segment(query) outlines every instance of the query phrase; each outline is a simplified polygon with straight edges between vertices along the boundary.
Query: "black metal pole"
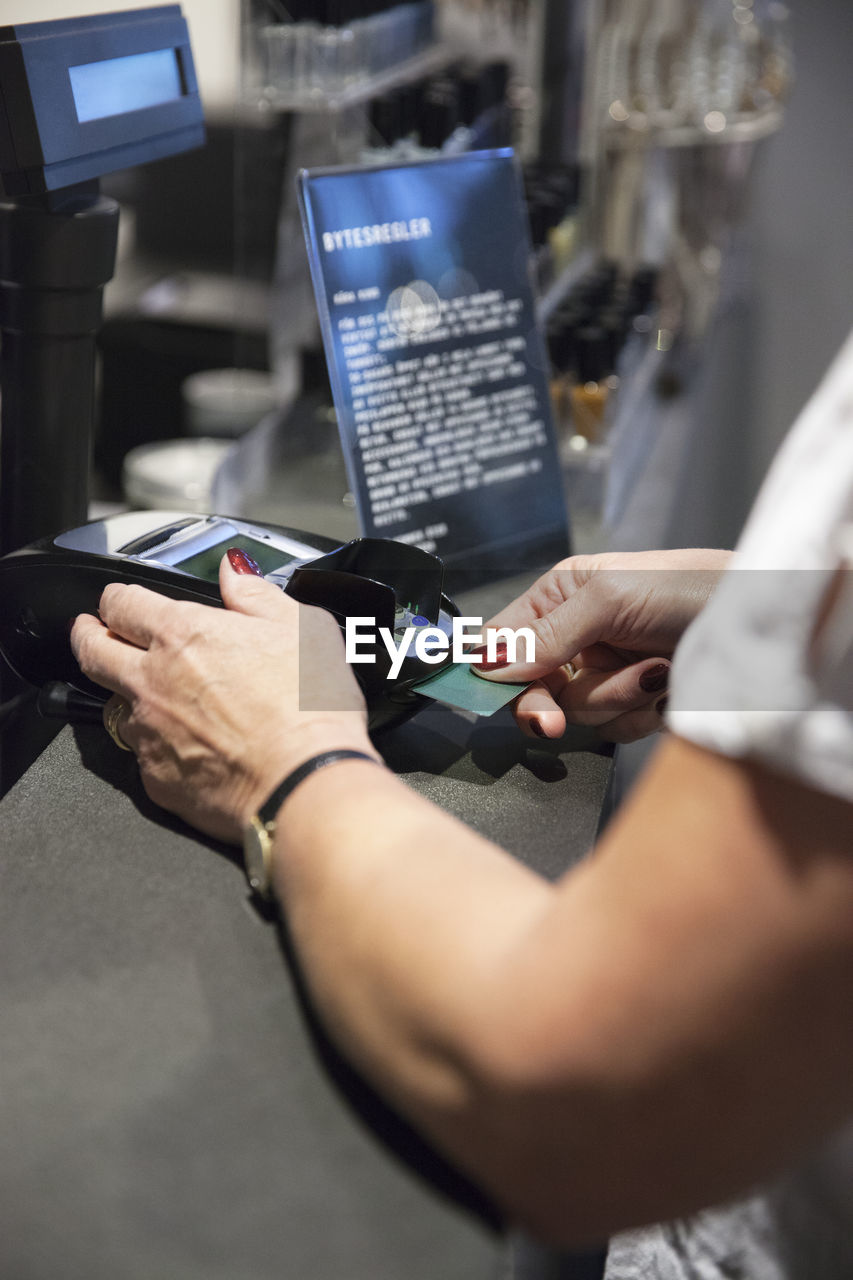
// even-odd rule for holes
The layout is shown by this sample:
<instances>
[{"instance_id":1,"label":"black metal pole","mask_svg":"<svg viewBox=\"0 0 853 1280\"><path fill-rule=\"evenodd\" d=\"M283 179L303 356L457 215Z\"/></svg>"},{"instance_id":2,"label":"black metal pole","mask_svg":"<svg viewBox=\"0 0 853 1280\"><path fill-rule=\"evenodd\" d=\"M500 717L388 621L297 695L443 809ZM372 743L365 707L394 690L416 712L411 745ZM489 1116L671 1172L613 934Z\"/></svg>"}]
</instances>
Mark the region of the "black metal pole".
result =
<instances>
[{"instance_id":1,"label":"black metal pole","mask_svg":"<svg viewBox=\"0 0 853 1280\"><path fill-rule=\"evenodd\" d=\"M49 196L0 200L0 392L2 408L0 423L0 554L87 520L94 399L95 338L101 321L103 287L114 271L119 209L115 201L98 195L97 188Z\"/></svg>"}]
</instances>

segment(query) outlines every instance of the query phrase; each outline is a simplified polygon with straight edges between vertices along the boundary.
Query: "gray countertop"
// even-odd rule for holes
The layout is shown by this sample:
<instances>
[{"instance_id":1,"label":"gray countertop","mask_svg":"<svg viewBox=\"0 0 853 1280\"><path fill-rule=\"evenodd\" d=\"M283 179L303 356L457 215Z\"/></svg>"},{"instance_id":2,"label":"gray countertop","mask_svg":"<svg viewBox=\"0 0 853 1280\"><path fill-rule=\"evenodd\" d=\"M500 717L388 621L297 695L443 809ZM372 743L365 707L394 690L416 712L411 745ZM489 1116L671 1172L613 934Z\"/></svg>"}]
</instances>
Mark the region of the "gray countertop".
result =
<instances>
[{"instance_id":1,"label":"gray countertop","mask_svg":"<svg viewBox=\"0 0 853 1280\"><path fill-rule=\"evenodd\" d=\"M431 1280L492 1280L500 1271L500 1239L485 1227L476 1198L339 1060L314 1024L279 930L254 909L237 857L154 809L141 790L133 757L117 751L98 726L67 727L0 804L0 1274L16 1280ZM581 735L542 746L520 737L507 710L485 721L433 705L379 741L389 764L413 786L551 878L584 853L594 838L611 764L606 751Z\"/></svg>"}]
</instances>

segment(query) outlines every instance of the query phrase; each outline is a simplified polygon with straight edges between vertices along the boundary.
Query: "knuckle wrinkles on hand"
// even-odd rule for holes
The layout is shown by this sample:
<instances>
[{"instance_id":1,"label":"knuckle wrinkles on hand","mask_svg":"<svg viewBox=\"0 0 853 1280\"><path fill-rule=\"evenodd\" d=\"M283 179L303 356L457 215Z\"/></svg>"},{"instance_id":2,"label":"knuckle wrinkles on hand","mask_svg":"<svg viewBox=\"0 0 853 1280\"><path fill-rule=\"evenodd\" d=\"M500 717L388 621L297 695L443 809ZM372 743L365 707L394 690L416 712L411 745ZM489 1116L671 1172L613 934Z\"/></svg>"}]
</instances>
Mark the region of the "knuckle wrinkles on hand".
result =
<instances>
[{"instance_id":1,"label":"knuckle wrinkles on hand","mask_svg":"<svg viewBox=\"0 0 853 1280\"><path fill-rule=\"evenodd\" d=\"M623 681L616 683L610 694L609 700L617 713L629 712L638 708L638 702L641 703L647 699L648 695L638 694L634 681L628 683Z\"/></svg>"},{"instance_id":2,"label":"knuckle wrinkles on hand","mask_svg":"<svg viewBox=\"0 0 853 1280\"><path fill-rule=\"evenodd\" d=\"M562 637L552 614L545 614L531 624L531 628L548 651L557 651L560 647Z\"/></svg>"},{"instance_id":3,"label":"knuckle wrinkles on hand","mask_svg":"<svg viewBox=\"0 0 853 1280\"><path fill-rule=\"evenodd\" d=\"M83 670L88 670L92 668L94 658L93 651L93 637L91 632L83 634L79 639L77 645L77 659L79 664Z\"/></svg>"},{"instance_id":4,"label":"knuckle wrinkles on hand","mask_svg":"<svg viewBox=\"0 0 853 1280\"><path fill-rule=\"evenodd\" d=\"M117 597L109 602L113 607L121 607L122 611L137 611L145 608L146 591L140 584L134 583L127 584L115 584L117 592L113 594Z\"/></svg>"},{"instance_id":5,"label":"knuckle wrinkles on hand","mask_svg":"<svg viewBox=\"0 0 853 1280\"><path fill-rule=\"evenodd\" d=\"M185 611L184 602L180 602L170 612L167 620L156 634L156 642L169 651L180 651L194 642L197 629L190 614Z\"/></svg>"}]
</instances>

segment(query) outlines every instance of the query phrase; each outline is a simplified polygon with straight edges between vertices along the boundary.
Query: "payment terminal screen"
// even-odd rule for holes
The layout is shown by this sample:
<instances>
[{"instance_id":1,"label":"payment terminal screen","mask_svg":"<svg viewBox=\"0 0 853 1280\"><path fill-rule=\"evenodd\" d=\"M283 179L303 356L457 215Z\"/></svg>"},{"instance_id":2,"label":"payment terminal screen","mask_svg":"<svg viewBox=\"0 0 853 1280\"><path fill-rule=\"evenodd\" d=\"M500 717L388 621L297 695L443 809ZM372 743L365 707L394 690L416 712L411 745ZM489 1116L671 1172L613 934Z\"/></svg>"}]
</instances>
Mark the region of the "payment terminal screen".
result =
<instances>
[{"instance_id":1,"label":"payment terminal screen","mask_svg":"<svg viewBox=\"0 0 853 1280\"><path fill-rule=\"evenodd\" d=\"M181 98L183 91L179 65L175 48L157 50L68 67L78 120L82 123L163 104Z\"/></svg>"},{"instance_id":2,"label":"payment terminal screen","mask_svg":"<svg viewBox=\"0 0 853 1280\"><path fill-rule=\"evenodd\" d=\"M217 583L220 562L224 553L231 547L242 549L256 561L264 574L280 568L296 558L267 543L237 534L231 534L228 538L200 552L175 562L175 567L211 583Z\"/></svg>"}]
</instances>

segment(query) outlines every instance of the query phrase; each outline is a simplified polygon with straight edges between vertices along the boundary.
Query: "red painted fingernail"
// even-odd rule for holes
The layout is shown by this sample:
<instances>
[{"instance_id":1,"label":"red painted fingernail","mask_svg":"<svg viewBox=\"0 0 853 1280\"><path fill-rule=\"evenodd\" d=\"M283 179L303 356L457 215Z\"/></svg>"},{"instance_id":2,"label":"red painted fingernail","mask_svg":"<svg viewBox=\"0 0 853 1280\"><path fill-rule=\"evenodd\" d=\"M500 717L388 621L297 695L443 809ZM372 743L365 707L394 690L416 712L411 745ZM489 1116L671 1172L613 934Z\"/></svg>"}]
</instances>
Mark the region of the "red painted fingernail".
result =
<instances>
[{"instance_id":1,"label":"red painted fingernail","mask_svg":"<svg viewBox=\"0 0 853 1280\"><path fill-rule=\"evenodd\" d=\"M263 577L263 572L255 560L243 550L239 548L233 547L226 550L229 563L234 572L238 574L252 574Z\"/></svg>"},{"instance_id":2,"label":"red painted fingernail","mask_svg":"<svg viewBox=\"0 0 853 1280\"><path fill-rule=\"evenodd\" d=\"M498 643L495 647L493 661L482 660L478 664L480 671L492 671L509 665L507 646L505 643ZM487 655L487 645L482 645L476 649L472 650L469 656Z\"/></svg>"},{"instance_id":3,"label":"red painted fingernail","mask_svg":"<svg viewBox=\"0 0 853 1280\"><path fill-rule=\"evenodd\" d=\"M533 733L540 738L546 738L548 735L540 722L536 719L531 719L529 725Z\"/></svg>"},{"instance_id":4,"label":"red painted fingernail","mask_svg":"<svg viewBox=\"0 0 853 1280\"><path fill-rule=\"evenodd\" d=\"M659 692L666 688L669 676L669 664L660 663L644 671L639 678L638 682L642 691L649 693Z\"/></svg>"}]
</instances>

